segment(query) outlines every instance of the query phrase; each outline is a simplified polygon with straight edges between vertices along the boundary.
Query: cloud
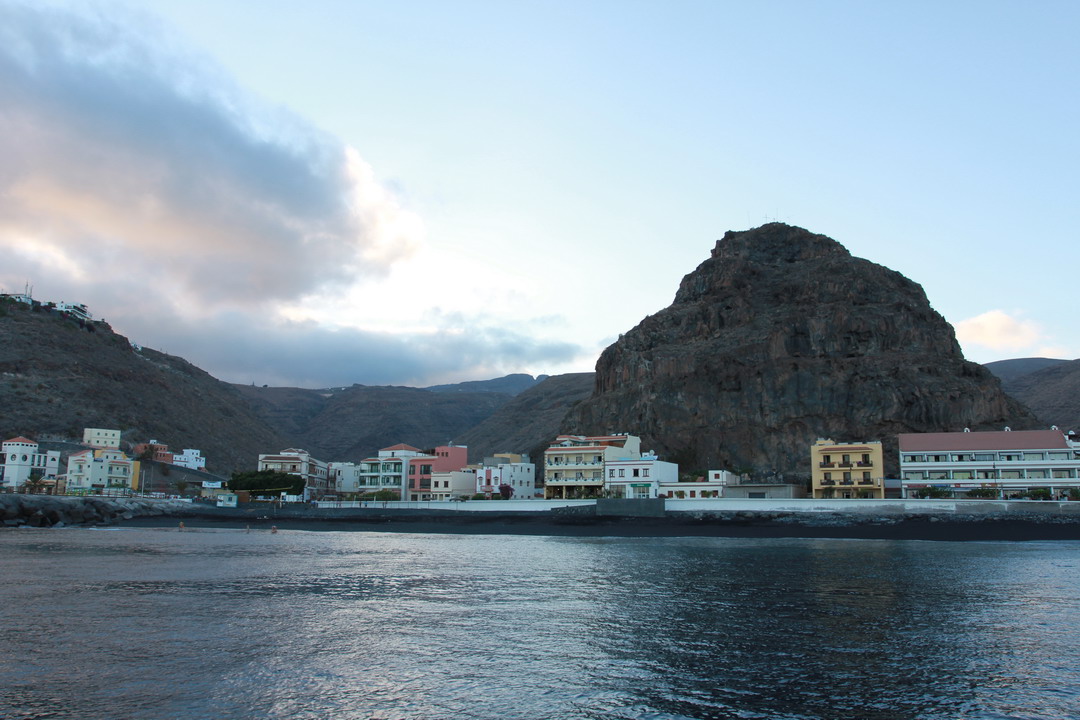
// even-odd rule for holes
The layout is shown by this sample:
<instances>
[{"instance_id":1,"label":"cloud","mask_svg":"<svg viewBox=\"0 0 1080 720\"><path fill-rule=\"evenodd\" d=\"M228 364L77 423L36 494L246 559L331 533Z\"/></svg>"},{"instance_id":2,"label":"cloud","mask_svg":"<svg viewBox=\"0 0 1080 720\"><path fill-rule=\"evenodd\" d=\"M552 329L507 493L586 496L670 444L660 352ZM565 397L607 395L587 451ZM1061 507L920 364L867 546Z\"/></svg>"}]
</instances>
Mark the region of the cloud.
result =
<instances>
[{"instance_id":1,"label":"cloud","mask_svg":"<svg viewBox=\"0 0 1080 720\"><path fill-rule=\"evenodd\" d=\"M995 309L957 323L955 327L957 338L964 345L972 344L999 351L1016 351L1030 348L1044 342L1044 337L1040 326L1033 322L1017 318L1001 310Z\"/></svg>"},{"instance_id":2,"label":"cloud","mask_svg":"<svg viewBox=\"0 0 1080 720\"><path fill-rule=\"evenodd\" d=\"M249 323L246 315L218 315L210 323L190 324L169 322L165 333L155 331L151 318L139 332L151 346L183 356L201 366L214 366L218 378L233 382L275 386L334 387L357 383L373 385L391 384L421 386L440 382L497 377L534 363L548 366L571 362L580 350L570 343L540 341L492 326L475 326L467 333L438 333L398 335L349 329L330 330L311 323L284 323L268 334L266 327Z\"/></svg>"},{"instance_id":3,"label":"cloud","mask_svg":"<svg viewBox=\"0 0 1080 720\"><path fill-rule=\"evenodd\" d=\"M15 252L31 237L36 246L78 258L85 272L106 273L118 261L130 267L132 274L153 273L161 289L196 306L231 304L241 307L297 298L331 284L348 284L360 276L380 274L413 251L423 235L422 223L376 182L373 171L354 150L281 109L266 106L234 86L220 68L182 47L150 21L116 13L82 14L36 4L0 3L0 192L0 241Z\"/></svg>"},{"instance_id":4,"label":"cloud","mask_svg":"<svg viewBox=\"0 0 1080 720\"><path fill-rule=\"evenodd\" d=\"M316 298L344 297L360 285L388 278L392 268L409 261L425 243L423 221L379 181L359 152L288 111L255 98L238 87L221 67L194 51L151 18L107 6L76 11L58 5L0 0L0 251L5 258L0 281L9 291L29 280L43 299L84 301L132 340L183 356L225 380L314 386L442 381L456 372L473 376L488 369L514 371L527 362L564 361L579 351L568 343L535 341L481 320L410 336L356 330L357 322L324 325L288 321L288 311ZM391 303L357 312L392 313Z\"/></svg>"}]
</instances>

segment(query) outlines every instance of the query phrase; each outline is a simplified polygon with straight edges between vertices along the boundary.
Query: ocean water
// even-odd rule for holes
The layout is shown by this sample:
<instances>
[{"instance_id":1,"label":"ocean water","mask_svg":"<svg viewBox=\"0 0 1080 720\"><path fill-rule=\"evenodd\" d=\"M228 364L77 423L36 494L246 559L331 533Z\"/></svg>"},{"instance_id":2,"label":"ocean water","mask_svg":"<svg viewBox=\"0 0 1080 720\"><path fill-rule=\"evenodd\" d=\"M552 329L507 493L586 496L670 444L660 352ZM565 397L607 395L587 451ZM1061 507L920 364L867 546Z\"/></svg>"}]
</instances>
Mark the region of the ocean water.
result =
<instances>
[{"instance_id":1,"label":"ocean water","mask_svg":"<svg viewBox=\"0 0 1080 720\"><path fill-rule=\"evenodd\" d=\"M161 718L456 719L883 718L1076 718L1080 712L1080 543L949 543L904 541L689 538L570 538L330 532L76 528L0 531L0 718L157 719Z\"/></svg>"}]
</instances>

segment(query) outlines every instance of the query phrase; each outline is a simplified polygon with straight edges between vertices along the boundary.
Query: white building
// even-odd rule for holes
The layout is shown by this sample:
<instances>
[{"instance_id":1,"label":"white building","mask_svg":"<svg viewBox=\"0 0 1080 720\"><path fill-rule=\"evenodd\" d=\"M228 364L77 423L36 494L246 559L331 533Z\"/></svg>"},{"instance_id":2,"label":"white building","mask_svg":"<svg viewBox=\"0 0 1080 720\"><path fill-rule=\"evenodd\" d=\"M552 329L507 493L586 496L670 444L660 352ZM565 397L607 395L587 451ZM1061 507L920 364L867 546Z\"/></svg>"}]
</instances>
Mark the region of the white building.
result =
<instances>
[{"instance_id":1,"label":"white building","mask_svg":"<svg viewBox=\"0 0 1080 720\"><path fill-rule=\"evenodd\" d=\"M186 448L182 453L178 454L174 453L173 456L172 464L195 470L205 470L206 460L201 454L201 450L197 449Z\"/></svg>"},{"instance_id":2,"label":"white building","mask_svg":"<svg viewBox=\"0 0 1080 720\"><path fill-rule=\"evenodd\" d=\"M62 301L56 304L56 309L69 314L85 321L89 322L93 320L92 316L85 304L79 303L70 303Z\"/></svg>"},{"instance_id":3,"label":"white building","mask_svg":"<svg viewBox=\"0 0 1080 720\"><path fill-rule=\"evenodd\" d=\"M1080 442L1056 429L1047 430L1017 431L925 433L899 434L901 486L903 498L912 497L920 490L932 486L960 496L977 489L984 494L989 488L1000 497L1023 493L1035 487L1047 487L1055 496L1072 488L1080 488Z\"/></svg>"},{"instance_id":4,"label":"white building","mask_svg":"<svg viewBox=\"0 0 1080 720\"><path fill-rule=\"evenodd\" d=\"M258 460L258 471L266 470L300 476L304 481L303 500L319 499L329 491L329 481L328 464L311 456L306 450L294 448L288 448L276 454L260 454Z\"/></svg>"},{"instance_id":5,"label":"white building","mask_svg":"<svg viewBox=\"0 0 1080 720\"><path fill-rule=\"evenodd\" d=\"M118 449L120 446L121 430L94 428L84 428L83 440L83 444L95 448L107 448Z\"/></svg>"},{"instance_id":6,"label":"white building","mask_svg":"<svg viewBox=\"0 0 1080 720\"><path fill-rule=\"evenodd\" d=\"M55 481L59 471L60 452L56 451L38 452L39 447L37 443L24 437L20 436L3 442L2 447L3 458L0 467L0 487L16 488L24 486L31 477L45 481Z\"/></svg>"},{"instance_id":7,"label":"white building","mask_svg":"<svg viewBox=\"0 0 1080 720\"><path fill-rule=\"evenodd\" d=\"M111 495L126 495L136 486L139 463L130 459L117 449L88 449L71 455L68 459L68 471L66 475L66 492Z\"/></svg>"},{"instance_id":8,"label":"white building","mask_svg":"<svg viewBox=\"0 0 1080 720\"><path fill-rule=\"evenodd\" d=\"M625 433L605 436L560 435L544 454L544 475L545 497L549 499L561 499L583 497L596 497L602 494L606 477L605 466L610 461L640 458L640 438Z\"/></svg>"},{"instance_id":9,"label":"white building","mask_svg":"<svg viewBox=\"0 0 1080 720\"><path fill-rule=\"evenodd\" d=\"M444 501L462 497L469 497L477 492L476 468L465 468L457 471L451 471L433 472L431 476L431 499Z\"/></svg>"},{"instance_id":10,"label":"white building","mask_svg":"<svg viewBox=\"0 0 1080 720\"><path fill-rule=\"evenodd\" d=\"M638 458L610 460L605 463L606 478L604 486L606 490L618 497L640 499L661 497L661 487L678 483L678 464L659 460L656 454L649 452Z\"/></svg>"},{"instance_id":11,"label":"white building","mask_svg":"<svg viewBox=\"0 0 1080 720\"><path fill-rule=\"evenodd\" d=\"M473 493L498 494L502 485L506 485L513 489L513 499L530 499L534 497L536 492L535 483L535 465L531 463L524 463L502 462L494 465L487 464L475 470L475 483Z\"/></svg>"},{"instance_id":12,"label":"white building","mask_svg":"<svg viewBox=\"0 0 1080 720\"><path fill-rule=\"evenodd\" d=\"M370 489L365 492L377 491L383 489L400 491L402 500L409 497L409 470L411 458L429 457L419 449L409 445L402 443L379 450L378 457L368 458L360 462L360 485Z\"/></svg>"}]
</instances>

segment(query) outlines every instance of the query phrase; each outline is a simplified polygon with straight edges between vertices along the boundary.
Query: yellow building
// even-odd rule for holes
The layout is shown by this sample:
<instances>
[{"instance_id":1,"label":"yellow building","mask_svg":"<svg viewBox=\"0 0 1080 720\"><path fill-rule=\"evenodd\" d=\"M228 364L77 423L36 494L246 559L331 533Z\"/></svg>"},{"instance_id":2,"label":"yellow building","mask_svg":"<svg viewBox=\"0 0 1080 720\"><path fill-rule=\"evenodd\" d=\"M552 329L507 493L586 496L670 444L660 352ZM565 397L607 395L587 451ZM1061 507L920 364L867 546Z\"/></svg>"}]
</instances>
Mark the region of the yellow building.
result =
<instances>
[{"instance_id":1,"label":"yellow building","mask_svg":"<svg viewBox=\"0 0 1080 720\"><path fill-rule=\"evenodd\" d=\"M883 451L880 441L853 443L837 443L830 439L818 439L811 447L812 498L885 498L884 480Z\"/></svg>"}]
</instances>

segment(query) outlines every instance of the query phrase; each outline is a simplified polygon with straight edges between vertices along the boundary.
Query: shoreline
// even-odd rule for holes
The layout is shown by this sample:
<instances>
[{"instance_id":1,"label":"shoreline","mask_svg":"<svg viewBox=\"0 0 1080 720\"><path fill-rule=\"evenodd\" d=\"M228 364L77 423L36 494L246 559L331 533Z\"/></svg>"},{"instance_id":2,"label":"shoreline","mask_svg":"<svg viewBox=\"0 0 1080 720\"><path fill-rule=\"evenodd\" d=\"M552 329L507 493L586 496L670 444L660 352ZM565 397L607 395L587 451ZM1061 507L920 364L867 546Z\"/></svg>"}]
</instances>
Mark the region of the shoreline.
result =
<instances>
[{"instance_id":1,"label":"shoreline","mask_svg":"<svg viewBox=\"0 0 1080 720\"><path fill-rule=\"evenodd\" d=\"M721 505L706 507L670 507L654 501L583 504L531 510L490 505L463 513L460 508L404 507L322 508L309 505L277 506L255 502L235 508L219 508L208 504L138 498L65 497L0 494L0 520L5 528L32 527L108 526L176 528L181 521L190 529L207 528L268 530L274 526L282 530L416 533L427 534L524 535L563 537L686 537L888 539L954 541L1011 541L1080 540L1080 503L1061 508L1039 503L1002 510L974 504L938 509L928 505L888 508L863 506L794 509L786 507L748 509Z\"/></svg>"},{"instance_id":2,"label":"shoreline","mask_svg":"<svg viewBox=\"0 0 1080 720\"><path fill-rule=\"evenodd\" d=\"M560 522L548 517L386 517L354 518L280 517L232 518L189 515L182 517L159 516L131 518L117 523L121 527L155 527L173 528L182 520L187 529L245 529L267 531L271 528L317 532L381 532L421 534L524 535L555 537L700 537L916 540L939 541L1080 541L1080 522L1047 522L1044 518L980 517L945 518L917 516L883 522L854 516L830 517L827 522L808 522L809 518L727 517L599 518L586 522Z\"/></svg>"}]
</instances>

